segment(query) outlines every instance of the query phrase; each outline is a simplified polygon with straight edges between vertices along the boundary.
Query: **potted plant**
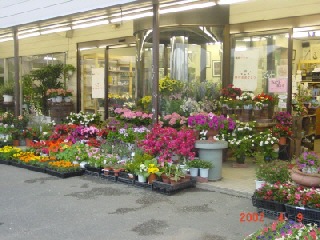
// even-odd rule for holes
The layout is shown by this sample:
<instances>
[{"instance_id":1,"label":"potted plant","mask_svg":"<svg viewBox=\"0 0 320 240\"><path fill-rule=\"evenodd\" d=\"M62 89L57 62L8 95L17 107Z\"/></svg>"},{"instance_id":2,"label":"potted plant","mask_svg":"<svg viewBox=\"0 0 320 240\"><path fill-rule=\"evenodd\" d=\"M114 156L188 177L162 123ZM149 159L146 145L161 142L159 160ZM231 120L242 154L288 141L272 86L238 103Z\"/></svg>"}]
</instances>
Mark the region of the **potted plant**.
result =
<instances>
[{"instance_id":1,"label":"potted plant","mask_svg":"<svg viewBox=\"0 0 320 240\"><path fill-rule=\"evenodd\" d=\"M4 98L4 102L7 103L12 102L13 100L14 90L14 86L13 82L8 82L4 84L1 89L1 94L2 94Z\"/></svg>"},{"instance_id":2,"label":"potted plant","mask_svg":"<svg viewBox=\"0 0 320 240\"><path fill-rule=\"evenodd\" d=\"M207 136L207 138L212 140L215 135L216 135L222 130L226 128L233 130L235 126L235 122L228 120L229 119L222 115L216 115L212 113L202 113L194 115L188 117L188 126L202 132Z\"/></svg>"},{"instance_id":3,"label":"potted plant","mask_svg":"<svg viewBox=\"0 0 320 240\"><path fill-rule=\"evenodd\" d=\"M258 149L263 153L265 162L266 161L270 161L277 158L278 157L278 153L275 150L275 146L277 145L278 141L278 139L274 136L270 130L263 132L258 133L255 139Z\"/></svg>"},{"instance_id":4,"label":"potted plant","mask_svg":"<svg viewBox=\"0 0 320 240\"><path fill-rule=\"evenodd\" d=\"M281 183L285 183L291 180L289 169L289 163L282 161L277 160L279 161L265 162L259 162L256 168L256 179L259 181L264 181L264 183L266 183L273 184L277 182ZM259 187L259 183L257 184L256 182L256 188L260 188L262 185L262 183Z\"/></svg>"},{"instance_id":5,"label":"potted plant","mask_svg":"<svg viewBox=\"0 0 320 240\"><path fill-rule=\"evenodd\" d=\"M248 122L244 123L244 122L237 121L236 126L233 132L227 137L229 146L231 148L236 159L236 163L243 164L246 156L252 156L255 145L254 133L253 130L255 126L255 122Z\"/></svg>"},{"instance_id":6,"label":"potted plant","mask_svg":"<svg viewBox=\"0 0 320 240\"><path fill-rule=\"evenodd\" d=\"M211 168L213 168L213 166L212 162L203 160L199 160L200 166L199 165L200 171L200 177L207 178L208 178L209 170Z\"/></svg>"},{"instance_id":7,"label":"potted plant","mask_svg":"<svg viewBox=\"0 0 320 240\"><path fill-rule=\"evenodd\" d=\"M303 152L296 160L297 166L293 167L292 170L291 174L292 178L293 181L304 186L311 187L319 187L320 185L320 158L318 154L314 152Z\"/></svg>"},{"instance_id":8,"label":"potted plant","mask_svg":"<svg viewBox=\"0 0 320 240\"><path fill-rule=\"evenodd\" d=\"M198 176L199 172L199 168L201 167L201 161L197 159L193 160L191 160L187 162L187 166L189 167L190 175L194 177Z\"/></svg>"}]
</instances>

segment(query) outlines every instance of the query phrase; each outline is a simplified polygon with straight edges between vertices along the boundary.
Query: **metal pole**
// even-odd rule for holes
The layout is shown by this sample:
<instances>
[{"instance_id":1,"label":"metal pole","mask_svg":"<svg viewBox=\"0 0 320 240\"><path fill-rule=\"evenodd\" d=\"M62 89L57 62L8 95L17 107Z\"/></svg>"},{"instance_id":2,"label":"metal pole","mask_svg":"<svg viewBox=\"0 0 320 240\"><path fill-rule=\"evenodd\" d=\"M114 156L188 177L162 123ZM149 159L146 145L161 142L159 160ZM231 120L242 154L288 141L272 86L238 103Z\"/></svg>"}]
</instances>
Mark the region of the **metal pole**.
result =
<instances>
[{"instance_id":1,"label":"metal pole","mask_svg":"<svg viewBox=\"0 0 320 240\"><path fill-rule=\"evenodd\" d=\"M14 88L14 93L15 105L14 110L15 116L19 116L21 114L22 110L20 106L20 90L19 77L20 79L19 72L19 43L17 33L18 35L18 31L17 27L13 27L14 43L14 69L15 75L14 79L15 83Z\"/></svg>"},{"instance_id":2,"label":"metal pole","mask_svg":"<svg viewBox=\"0 0 320 240\"><path fill-rule=\"evenodd\" d=\"M77 92L76 95L76 112L80 112L82 106L81 99L81 81L82 77L81 72L81 54L79 45L77 42L77 50L76 54L77 56L76 65L77 77L76 88Z\"/></svg>"},{"instance_id":3,"label":"metal pole","mask_svg":"<svg viewBox=\"0 0 320 240\"><path fill-rule=\"evenodd\" d=\"M289 31L288 46L288 83L288 88L287 93L288 91L287 100L287 112L291 113L292 109L292 58L293 44L293 40L292 36L293 34L293 30L292 27Z\"/></svg>"},{"instance_id":4,"label":"metal pole","mask_svg":"<svg viewBox=\"0 0 320 240\"><path fill-rule=\"evenodd\" d=\"M105 49L105 53L104 64L105 65L104 70L104 89L104 119L108 119L108 101L109 103L108 97L109 85L108 87L109 70L109 47L108 45Z\"/></svg>"},{"instance_id":5,"label":"metal pole","mask_svg":"<svg viewBox=\"0 0 320 240\"><path fill-rule=\"evenodd\" d=\"M159 37L159 4L158 2L154 2L153 7L153 30L152 37L153 41L152 56L152 112L153 116L152 119L152 123L154 124L158 123L159 107L159 42L160 44Z\"/></svg>"}]
</instances>

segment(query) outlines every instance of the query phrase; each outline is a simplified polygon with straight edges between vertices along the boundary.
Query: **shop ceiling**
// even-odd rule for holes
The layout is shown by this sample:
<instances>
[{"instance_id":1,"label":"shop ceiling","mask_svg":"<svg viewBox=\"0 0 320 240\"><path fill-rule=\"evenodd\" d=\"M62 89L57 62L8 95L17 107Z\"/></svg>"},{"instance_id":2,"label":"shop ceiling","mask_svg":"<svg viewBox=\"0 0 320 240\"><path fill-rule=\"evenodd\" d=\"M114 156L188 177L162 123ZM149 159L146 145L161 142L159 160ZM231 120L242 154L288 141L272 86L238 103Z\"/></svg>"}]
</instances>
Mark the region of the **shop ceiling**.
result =
<instances>
[{"instance_id":1,"label":"shop ceiling","mask_svg":"<svg viewBox=\"0 0 320 240\"><path fill-rule=\"evenodd\" d=\"M34 36L57 32L65 32L71 30L95 26L105 24L116 24L126 20L131 20L147 16L153 16L153 11L152 6L155 2L159 3L160 8L159 12L162 14L173 12L186 11L192 9L212 7L217 4L229 4L242 2L250 0L155 0L64 0L0 0L0 8L2 12L0 19L0 42L13 40L13 27L17 28L18 35L18 39Z\"/></svg>"}]
</instances>

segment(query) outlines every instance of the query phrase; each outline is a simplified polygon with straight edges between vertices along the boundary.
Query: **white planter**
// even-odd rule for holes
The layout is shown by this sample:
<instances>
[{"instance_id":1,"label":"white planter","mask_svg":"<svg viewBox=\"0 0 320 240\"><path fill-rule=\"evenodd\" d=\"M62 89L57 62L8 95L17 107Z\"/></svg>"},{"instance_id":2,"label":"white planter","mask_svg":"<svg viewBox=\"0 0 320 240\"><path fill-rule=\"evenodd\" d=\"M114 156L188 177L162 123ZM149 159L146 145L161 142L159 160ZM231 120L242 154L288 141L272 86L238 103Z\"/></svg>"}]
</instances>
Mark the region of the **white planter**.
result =
<instances>
[{"instance_id":1,"label":"white planter","mask_svg":"<svg viewBox=\"0 0 320 240\"><path fill-rule=\"evenodd\" d=\"M56 102L62 102L63 99L62 96L57 96L56 98Z\"/></svg>"},{"instance_id":2,"label":"white planter","mask_svg":"<svg viewBox=\"0 0 320 240\"><path fill-rule=\"evenodd\" d=\"M4 101L4 102L8 103L9 102L13 102L13 96L9 95L3 95Z\"/></svg>"},{"instance_id":3,"label":"white planter","mask_svg":"<svg viewBox=\"0 0 320 240\"><path fill-rule=\"evenodd\" d=\"M190 168L189 171L190 171L190 175L194 177L198 176L198 168Z\"/></svg>"},{"instance_id":4,"label":"white planter","mask_svg":"<svg viewBox=\"0 0 320 240\"><path fill-rule=\"evenodd\" d=\"M138 175L138 182L140 182L145 183L146 181L146 177L142 175Z\"/></svg>"},{"instance_id":5,"label":"white planter","mask_svg":"<svg viewBox=\"0 0 320 240\"><path fill-rule=\"evenodd\" d=\"M51 100L51 102L54 102L52 103L56 102L56 97L52 97Z\"/></svg>"},{"instance_id":6,"label":"white planter","mask_svg":"<svg viewBox=\"0 0 320 240\"><path fill-rule=\"evenodd\" d=\"M209 168L200 168L200 177L207 178L208 178L209 170Z\"/></svg>"},{"instance_id":7,"label":"white planter","mask_svg":"<svg viewBox=\"0 0 320 240\"><path fill-rule=\"evenodd\" d=\"M67 102L71 102L71 97L70 96L66 96L65 98L64 96L64 101Z\"/></svg>"},{"instance_id":8,"label":"white planter","mask_svg":"<svg viewBox=\"0 0 320 240\"><path fill-rule=\"evenodd\" d=\"M256 184L256 189L258 189L262 187L265 183L265 181L259 180L255 180Z\"/></svg>"},{"instance_id":9,"label":"white planter","mask_svg":"<svg viewBox=\"0 0 320 240\"><path fill-rule=\"evenodd\" d=\"M88 164L89 163L84 161L80 163L80 168L84 169L86 167L84 166Z\"/></svg>"}]
</instances>

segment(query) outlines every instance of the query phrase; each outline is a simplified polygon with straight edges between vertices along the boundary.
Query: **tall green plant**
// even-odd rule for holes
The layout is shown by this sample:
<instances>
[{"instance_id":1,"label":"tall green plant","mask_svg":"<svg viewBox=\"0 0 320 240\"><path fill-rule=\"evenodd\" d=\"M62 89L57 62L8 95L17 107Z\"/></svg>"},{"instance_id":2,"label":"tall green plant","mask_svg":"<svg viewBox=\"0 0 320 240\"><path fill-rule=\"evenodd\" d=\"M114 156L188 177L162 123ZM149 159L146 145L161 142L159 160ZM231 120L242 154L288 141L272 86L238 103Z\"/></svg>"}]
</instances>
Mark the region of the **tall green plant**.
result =
<instances>
[{"instance_id":1,"label":"tall green plant","mask_svg":"<svg viewBox=\"0 0 320 240\"><path fill-rule=\"evenodd\" d=\"M35 93L35 99L39 99L37 100L41 103L40 107L41 106L42 111L46 116L48 113L48 109L46 93L48 89L55 88L55 89L60 88L62 87L62 83L59 81L63 76L64 72L64 68L63 64L58 64L54 65L48 65L40 69L35 70L31 71L29 75L32 79L33 83L33 89Z\"/></svg>"}]
</instances>

